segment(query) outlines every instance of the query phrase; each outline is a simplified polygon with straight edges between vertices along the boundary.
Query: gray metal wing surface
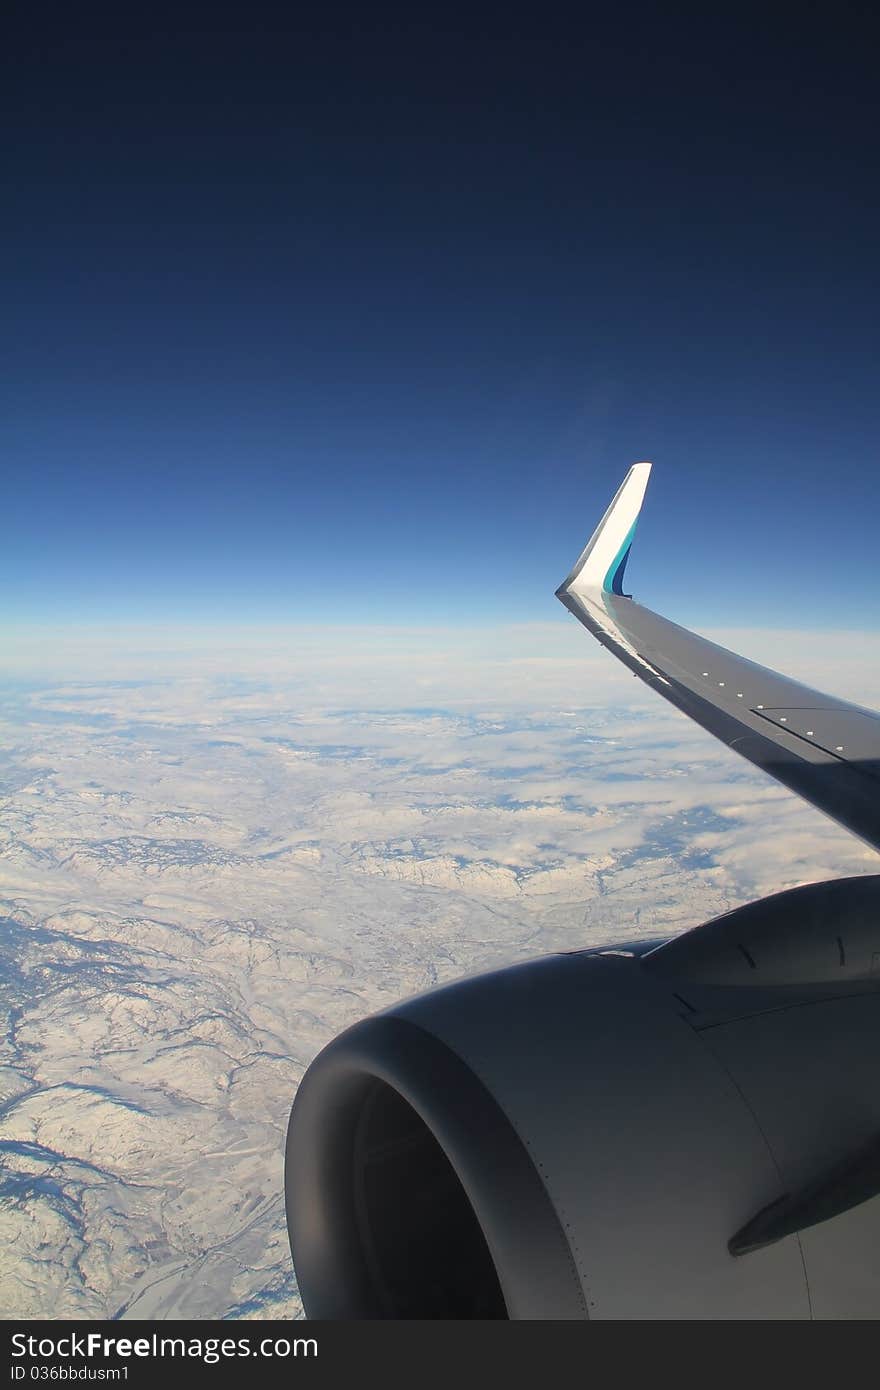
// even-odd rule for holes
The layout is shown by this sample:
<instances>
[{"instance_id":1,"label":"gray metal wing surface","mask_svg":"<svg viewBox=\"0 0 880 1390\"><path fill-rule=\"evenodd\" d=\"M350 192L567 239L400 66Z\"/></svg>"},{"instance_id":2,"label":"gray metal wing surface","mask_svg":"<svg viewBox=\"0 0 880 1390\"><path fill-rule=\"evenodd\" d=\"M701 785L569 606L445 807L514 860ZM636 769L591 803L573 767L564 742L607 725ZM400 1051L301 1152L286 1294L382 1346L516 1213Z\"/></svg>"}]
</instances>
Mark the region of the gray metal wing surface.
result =
<instances>
[{"instance_id":1,"label":"gray metal wing surface","mask_svg":"<svg viewBox=\"0 0 880 1390\"><path fill-rule=\"evenodd\" d=\"M600 524L556 596L593 635L646 684L731 748L871 845L880 850L880 714L820 692L733 653L647 609L622 592L623 576L651 468L650 463L633 464Z\"/></svg>"}]
</instances>

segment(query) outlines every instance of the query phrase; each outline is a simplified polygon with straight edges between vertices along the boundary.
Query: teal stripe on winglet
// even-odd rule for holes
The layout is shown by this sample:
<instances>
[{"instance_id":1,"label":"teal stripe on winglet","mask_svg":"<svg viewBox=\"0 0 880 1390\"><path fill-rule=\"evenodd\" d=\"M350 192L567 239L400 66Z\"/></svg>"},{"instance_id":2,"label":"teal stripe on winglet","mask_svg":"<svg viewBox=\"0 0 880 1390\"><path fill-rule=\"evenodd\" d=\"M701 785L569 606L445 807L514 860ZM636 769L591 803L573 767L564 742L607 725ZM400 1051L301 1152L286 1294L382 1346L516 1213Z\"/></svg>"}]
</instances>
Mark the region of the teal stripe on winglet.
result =
<instances>
[{"instance_id":1,"label":"teal stripe on winglet","mask_svg":"<svg viewBox=\"0 0 880 1390\"><path fill-rule=\"evenodd\" d=\"M604 591L624 596L622 586L623 576L637 525L636 519L629 530L615 558L607 572L603 584Z\"/></svg>"}]
</instances>

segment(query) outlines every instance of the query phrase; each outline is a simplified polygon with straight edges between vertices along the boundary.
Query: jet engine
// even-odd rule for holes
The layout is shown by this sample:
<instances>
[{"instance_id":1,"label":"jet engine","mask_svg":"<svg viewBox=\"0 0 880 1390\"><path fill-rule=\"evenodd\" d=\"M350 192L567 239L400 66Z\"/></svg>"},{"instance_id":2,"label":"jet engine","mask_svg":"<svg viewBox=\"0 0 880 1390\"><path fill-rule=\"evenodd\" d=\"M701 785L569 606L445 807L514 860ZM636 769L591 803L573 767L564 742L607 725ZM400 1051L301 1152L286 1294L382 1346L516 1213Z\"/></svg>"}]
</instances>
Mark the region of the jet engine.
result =
<instances>
[{"instance_id":1,"label":"jet engine","mask_svg":"<svg viewBox=\"0 0 880 1390\"><path fill-rule=\"evenodd\" d=\"M287 1218L294 1264L308 1318L408 1318L821 1318L880 1317L880 987L880 875L811 884L742 907L667 942L606 947L537 959L434 990L358 1024L333 1041L309 1067L295 1098L288 1131L285 1172Z\"/></svg>"}]
</instances>

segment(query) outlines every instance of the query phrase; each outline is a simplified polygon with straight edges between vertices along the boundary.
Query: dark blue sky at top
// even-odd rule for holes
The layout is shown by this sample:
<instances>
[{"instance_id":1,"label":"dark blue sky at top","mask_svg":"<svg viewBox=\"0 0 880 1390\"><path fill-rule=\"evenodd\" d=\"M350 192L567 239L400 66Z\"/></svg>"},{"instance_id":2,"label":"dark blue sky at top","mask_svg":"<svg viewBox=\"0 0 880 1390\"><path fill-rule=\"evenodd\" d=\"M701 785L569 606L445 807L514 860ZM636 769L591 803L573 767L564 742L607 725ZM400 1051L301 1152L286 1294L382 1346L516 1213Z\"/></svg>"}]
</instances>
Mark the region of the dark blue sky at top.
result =
<instances>
[{"instance_id":1,"label":"dark blue sky at top","mask_svg":"<svg viewBox=\"0 0 880 1390\"><path fill-rule=\"evenodd\" d=\"M12 36L3 79L5 150L2 579L10 616L18 619L464 623L566 618L552 594L631 461L651 457L656 466L628 576L637 596L688 622L878 625L878 158L877 23L866 8L660 6L559 8L392 9L243 10L141 20L68 9Z\"/></svg>"}]
</instances>

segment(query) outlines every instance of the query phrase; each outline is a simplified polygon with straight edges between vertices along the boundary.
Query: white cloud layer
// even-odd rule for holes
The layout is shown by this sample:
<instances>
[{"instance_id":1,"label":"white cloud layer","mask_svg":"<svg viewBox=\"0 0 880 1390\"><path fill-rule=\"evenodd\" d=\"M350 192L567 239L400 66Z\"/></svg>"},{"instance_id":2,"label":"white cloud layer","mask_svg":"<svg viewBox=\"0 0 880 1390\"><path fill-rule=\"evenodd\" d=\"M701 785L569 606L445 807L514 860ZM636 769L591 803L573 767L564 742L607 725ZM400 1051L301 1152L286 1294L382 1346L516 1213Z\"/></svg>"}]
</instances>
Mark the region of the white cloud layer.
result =
<instances>
[{"instance_id":1,"label":"white cloud layer","mask_svg":"<svg viewBox=\"0 0 880 1390\"><path fill-rule=\"evenodd\" d=\"M506 707L541 702L592 704L623 697L629 703L650 699L571 619L562 615L555 621L487 628L442 628L285 626L147 627L128 624L93 626L0 625L0 678L57 681L252 678L285 686L278 698L287 707L292 699L321 708L340 701L362 707L444 704L463 709L499 701ZM806 683L857 702L880 703L880 633L754 629L705 630L706 637Z\"/></svg>"}]
</instances>

